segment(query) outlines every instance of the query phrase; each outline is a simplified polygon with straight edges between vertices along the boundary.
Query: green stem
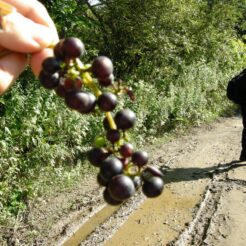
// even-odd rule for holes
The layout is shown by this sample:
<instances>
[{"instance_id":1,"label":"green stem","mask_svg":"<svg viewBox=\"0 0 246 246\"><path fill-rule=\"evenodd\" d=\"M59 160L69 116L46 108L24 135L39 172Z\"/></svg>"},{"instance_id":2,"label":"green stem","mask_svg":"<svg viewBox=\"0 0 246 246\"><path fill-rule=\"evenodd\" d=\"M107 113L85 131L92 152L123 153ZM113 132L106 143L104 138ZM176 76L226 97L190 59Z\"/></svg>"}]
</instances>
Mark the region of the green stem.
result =
<instances>
[{"instance_id":1,"label":"green stem","mask_svg":"<svg viewBox=\"0 0 246 246\"><path fill-rule=\"evenodd\" d=\"M86 85L93 91L97 98L98 97L103 93L97 88L97 87L94 83L92 78L88 72L84 72L86 73L83 73L83 80Z\"/></svg>"},{"instance_id":2,"label":"green stem","mask_svg":"<svg viewBox=\"0 0 246 246\"><path fill-rule=\"evenodd\" d=\"M83 75L83 80L86 85L92 90L97 97L99 97L102 93L98 88L93 81L93 80L89 73L88 72L84 72ZM106 117L108 121L110 128L116 130L117 128L117 127L111 113L110 112L106 112Z\"/></svg>"},{"instance_id":3,"label":"green stem","mask_svg":"<svg viewBox=\"0 0 246 246\"><path fill-rule=\"evenodd\" d=\"M107 119L109 123L110 128L114 130L118 129L117 128L117 127L111 113L109 112L104 113L106 114Z\"/></svg>"}]
</instances>

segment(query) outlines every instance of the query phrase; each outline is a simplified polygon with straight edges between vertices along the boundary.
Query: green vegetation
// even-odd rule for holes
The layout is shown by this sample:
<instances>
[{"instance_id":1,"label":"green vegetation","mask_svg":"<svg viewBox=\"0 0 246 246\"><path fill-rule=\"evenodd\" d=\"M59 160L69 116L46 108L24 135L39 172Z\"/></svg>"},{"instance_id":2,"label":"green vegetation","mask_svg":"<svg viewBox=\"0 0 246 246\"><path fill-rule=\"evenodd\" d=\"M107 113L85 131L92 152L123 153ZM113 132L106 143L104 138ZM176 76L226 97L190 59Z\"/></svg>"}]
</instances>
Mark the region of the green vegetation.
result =
<instances>
[{"instance_id":1,"label":"green vegetation","mask_svg":"<svg viewBox=\"0 0 246 246\"><path fill-rule=\"evenodd\" d=\"M219 1L171 0L167 1L117 0L106 0L92 7L88 1L72 0L56 0L54 1L41 1L46 5L56 24L61 37L76 36L85 42L87 53L84 59L87 63L96 55L101 54L109 56L115 65L115 74L134 89L137 101L124 100L125 106L129 105L135 112L138 118L137 124L132 134L135 144L140 145L147 139L159 137L174 129L202 123L224 114L231 106L225 93L228 80L246 66L246 21L246 0ZM82 170L90 171L85 161L85 153L97 135L101 134L101 115L86 116L67 109L61 99L52 93L40 87L39 82L27 70L12 89L0 98L0 223L7 223L10 217L17 215L21 210L25 210L28 200L40 196L53 187L58 185L62 188L78 180Z\"/></svg>"}]
</instances>

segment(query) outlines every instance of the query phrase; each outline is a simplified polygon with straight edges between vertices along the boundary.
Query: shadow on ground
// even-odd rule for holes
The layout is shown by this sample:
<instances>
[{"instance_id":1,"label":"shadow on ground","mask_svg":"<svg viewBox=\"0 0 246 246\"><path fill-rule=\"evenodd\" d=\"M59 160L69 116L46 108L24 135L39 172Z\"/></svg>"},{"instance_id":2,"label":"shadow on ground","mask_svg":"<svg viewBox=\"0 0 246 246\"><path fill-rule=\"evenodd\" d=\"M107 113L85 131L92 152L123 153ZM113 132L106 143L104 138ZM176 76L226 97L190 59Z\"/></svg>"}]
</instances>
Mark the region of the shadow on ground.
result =
<instances>
[{"instance_id":1,"label":"shadow on ground","mask_svg":"<svg viewBox=\"0 0 246 246\"><path fill-rule=\"evenodd\" d=\"M211 167L201 168L194 167L180 168L171 168L167 166L163 166L159 169L163 172L164 176L164 180L165 184L176 182L187 181L192 181L201 179L206 178L212 178L214 174L217 174L227 172L232 169L238 168L241 167L246 166L246 162L241 162L241 163L237 160L233 161L229 162L231 163L226 163L222 164L220 163L216 165Z\"/></svg>"}]
</instances>

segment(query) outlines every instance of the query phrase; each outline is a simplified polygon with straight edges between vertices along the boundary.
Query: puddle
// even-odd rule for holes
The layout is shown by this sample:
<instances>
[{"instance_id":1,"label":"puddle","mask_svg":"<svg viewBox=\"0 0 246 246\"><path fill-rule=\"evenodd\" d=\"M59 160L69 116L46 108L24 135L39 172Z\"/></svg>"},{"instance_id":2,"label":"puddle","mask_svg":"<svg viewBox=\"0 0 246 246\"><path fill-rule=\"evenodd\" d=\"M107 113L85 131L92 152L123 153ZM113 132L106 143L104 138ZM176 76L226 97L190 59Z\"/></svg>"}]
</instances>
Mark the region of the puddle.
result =
<instances>
[{"instance_id":1,"label":"puddle","mask_svg":"<svg viewBox=\"0 0 246 246\"><path fill-rule=\"evenodd\" d=\"M102 223L116 211L118 210L118 207L110 206L108 206L106 205L97 212L86 222L81 226L78 226L77 230L74 231L73 235L71 235L62 243L60 244L63 246L75 246L81 244L79 243L86 239L87 236L94 231L96 227Z\"/></svg>"},{"instance_id":2,"label":"puddle","mask_svg":"<svg viewBox=\"0 0 246 246\"><path fill-rule=\"evenodd\" d=\"M185 228L186 223L192 220L194 207L201 201L201 197L207 184L208 180L204 180L200 181L182 182L178 184L172 184L172 187L167 186L162 195L156 199L147 199L139 208L139 209L129 216L128 220L121 226L120 230L116 232L112 238L107 241L104 245L109 246L119 245L123 246L138 245L144 246L153 245L165 245L179 235L181 231Z\"/></svg>"}]
</instances>

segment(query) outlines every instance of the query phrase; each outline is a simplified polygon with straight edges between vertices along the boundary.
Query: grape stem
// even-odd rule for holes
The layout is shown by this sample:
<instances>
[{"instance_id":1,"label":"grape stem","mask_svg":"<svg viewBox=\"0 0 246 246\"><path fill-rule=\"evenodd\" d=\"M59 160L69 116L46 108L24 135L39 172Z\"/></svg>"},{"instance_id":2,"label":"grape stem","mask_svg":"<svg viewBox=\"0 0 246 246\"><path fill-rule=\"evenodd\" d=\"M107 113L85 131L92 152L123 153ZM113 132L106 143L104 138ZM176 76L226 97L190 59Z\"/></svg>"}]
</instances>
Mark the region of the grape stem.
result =
<instances>
[{"instance_id":1,"label":"grape stem","mask_svg":"<svg viewBox=\"0 0 246 246\"><path fill-rule=\"evenodd\" d=\"M102 93L93 82L93 80L89 73L88 72L84 72L83 75L83 80L86 85L95 93L96 97L99 97Z\"/></svg>"},{"instance_id":2,"label":"grape stem","mask_svg":"<svg viewBox=\"0 0 246 246\"><path fill-rule=\"evenodd\" d=\"M102 93L98 88L93 81L92 77L90 75L88 72L84 72L83 75L83 80L86 85L95 93L96 97L99 97ZM117 128L117 127L111 113L110 112L106 112L106 117L108 121L109 125L111 129L116 130Z\"/></svg>"},{"instance_id":3,"label":"grape stem","mask_svg":"<svg viewBox=\"0 0 246 246\"><path fill-rule=\"evenodd\" d=\"M111 113L110 112L106 112L106 116L110 127L111 129L116 130L117 128L117 127Z\"/></svg>"}]
</instances>

